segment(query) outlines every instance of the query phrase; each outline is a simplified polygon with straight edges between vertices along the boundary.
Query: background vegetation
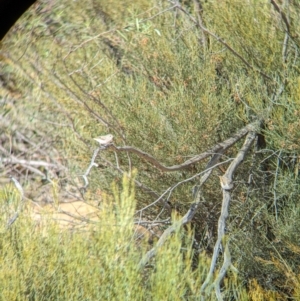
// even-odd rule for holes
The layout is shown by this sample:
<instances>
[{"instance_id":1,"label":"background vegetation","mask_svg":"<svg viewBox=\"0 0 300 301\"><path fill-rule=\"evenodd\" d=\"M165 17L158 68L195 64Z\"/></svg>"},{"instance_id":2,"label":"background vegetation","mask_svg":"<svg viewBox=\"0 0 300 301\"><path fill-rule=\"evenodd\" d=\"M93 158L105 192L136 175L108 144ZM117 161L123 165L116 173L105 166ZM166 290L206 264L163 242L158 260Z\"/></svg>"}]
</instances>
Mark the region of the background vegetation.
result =
<instances>
[{"instance_id":1,"label":"background vegetation","mask_svg":"<svg viewBox=\"0 0 300 301\"><path fill-rule=\"evenodd\" d=\"M87 233L55 230L50 224L45 236L28 220L26 212L7 230L4 217L1 251L5 287L10 287L3 299L29 300L53 299L62 300L133 299L140 300L197 299L209 265L209 260L215 240L222 196L218 176L224 173L226 164L214 171L203 191L203 200L189 230L181 229L172 237L142 274L134 270L147 246L136 247L132 222L157 221L161 232L168 227L172 217L185 214L193 200L191 188L199 182L198 178L178 186L172 194L146 209L140 210L155 201L169 187L204 170L206 162L201 162L186 169L170 173L160 171L133 153L100 151L96 160L99 165L88 174L89 184L87 191L80 189L84 184L81 175L85 173L96 146L91 138L111 132L116 146L131 145L148 153L167 166L179 164L233 135L237 130L258 118L264 121L260 134L260 140L237 171L231 196L231 210L227 225L233 263L239 271L238 275L228 274L223 286L225 299L246 300L278 300L299 299L299 130L300 100L299 54L300 6L298 1L187 1L176 3L164 1L106 1L96 0L72 1L66 0L58 2L39 2L22 17L1 44L1 130L0 134L2 163L1 180L4 184L1 199L4 204L8 199L8 175L12 175L21 183L28 203L58 203L79 200L98 203L99 209L99 227ZM132 173L133 168L137 168L135 197L128 193L123 196L111 188L111 183L121 184L124 172ZM241 146L240 141L226 153L222 160L234 157ZM122 203L134 206L125 210ZM123 189L131 187L126 179ZM206 298L215 298L213 290ZM119 227L104 227L108 223Z\"/></svg>"}]
</instances>

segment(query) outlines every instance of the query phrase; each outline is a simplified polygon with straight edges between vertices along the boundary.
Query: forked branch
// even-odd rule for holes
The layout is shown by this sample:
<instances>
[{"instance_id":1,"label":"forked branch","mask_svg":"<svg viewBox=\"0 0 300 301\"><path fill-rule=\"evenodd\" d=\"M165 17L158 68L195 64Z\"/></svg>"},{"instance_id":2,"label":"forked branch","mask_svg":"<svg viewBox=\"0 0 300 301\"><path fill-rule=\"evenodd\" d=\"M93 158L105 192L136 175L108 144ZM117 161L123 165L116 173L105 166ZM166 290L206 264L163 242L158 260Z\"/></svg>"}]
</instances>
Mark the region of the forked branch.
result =
<instances>
[{"instance_id":1,"label":"forked branch","mask_svg":"<svg viewBox=\"0 0 300 301\"><path fill-rule=\"evenodd\" d=\"M139 264L139 269L143 268L152 257L154 257L158 249L165 243L166 239L180 227L186 224L191 221L195 214L198 208L200 203L201 193L201 187L208 178L212 170L216 166L220 156L216 154L212 158L208 164L206 170L200 180L200 183L197 189L196 193L194 197L195 199L190 208L183 218L172 225L166 230L160 238L155 247L153 248L145 254ZM228 216L228 212L230 201L230 195L229 190L223 189L223 201L221 215L219 219L218 230L218 239L214 249L214 253L211 268L206 280L203 285L201 291L205 289L210 280L215 267L221 245L221 241L225 234L225 228L226 220ZM243 146L239 152L237 156L232 162L228 168L224 176L228 179L229 183L227 184L232 185L232 177L234 172L238 166L243 160L247 152L255 138L256 134L253 127L251 131L249 131ZM228 257L230 260L230 256L229 249L228 249L226 254L229 254L229 256L226 256L226 261L223 266L231 266L231 261L228 265ZM220 284L216 284L217 289ZM225 268L225 273L227 270ZM224 258L225 261L225 255Z\"/></svg>"},{"instance_id":2,"label":"forked branch","mask_svg":"<svg viewBox=\"0 0 300 301\"><path fill-rule=\"evenodd\" d=\"M226 220L227 220L229 213L229 208L231 199L230 194L230 190L223 189L223 198L221 212L218 223L218 236L215 245L212 259L209 272L204 283L202 285L200 291L202 298L204 298L205 289L211 281L214 271L216 267L217 259L219 255L220 249L222 245L222 241L225 237ZM236 157L231 163L228 168L224 176L229 180L229 186L233 183L231 183L233 176L234 172L244 159L247 153L256 137L256 132L250 131L247 136L243 145ZM220 291L220 283L225 275L227 270L232 266L229 248L227 248L224 253L224 261L223 266L219 272L221 276L216 278L215 284L216 292L218 300L223 300ZM223 246L223 250L226 248Z\"/></svg>"}]
</instances>

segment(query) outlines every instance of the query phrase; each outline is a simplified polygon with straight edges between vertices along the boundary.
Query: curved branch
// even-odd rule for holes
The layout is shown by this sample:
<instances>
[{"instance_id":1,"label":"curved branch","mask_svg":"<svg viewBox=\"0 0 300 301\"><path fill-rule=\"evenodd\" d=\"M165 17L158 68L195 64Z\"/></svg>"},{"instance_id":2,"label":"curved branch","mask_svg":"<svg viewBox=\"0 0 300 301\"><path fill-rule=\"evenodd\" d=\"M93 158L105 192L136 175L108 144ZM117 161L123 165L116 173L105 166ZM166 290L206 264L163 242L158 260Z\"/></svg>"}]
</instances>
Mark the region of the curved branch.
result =
<instances>
[{"instance_id":1,"label":"curved branch","mask_svg":"<svg viewBox=\"0 0 300 301\"><path fill-rule=\"evenodd\" d=\"M257 120L256 122L249 124L241 129L235 134L231 137L226 140L215 145L207 151L195 156L192 158L179 165L174 165L169 167L164 165L161 163L151 155L137 148L130 146L118 147L113 144L106 147L110 148L116 151L124 151L134 153L146 161L150 163L160 170L167 172L171 172L176 171L187 168L191 165L196 163L214 154L221 153L225 151L246 135L249 131L253 130L257 124Z\"/></svg>"}]
</instances>

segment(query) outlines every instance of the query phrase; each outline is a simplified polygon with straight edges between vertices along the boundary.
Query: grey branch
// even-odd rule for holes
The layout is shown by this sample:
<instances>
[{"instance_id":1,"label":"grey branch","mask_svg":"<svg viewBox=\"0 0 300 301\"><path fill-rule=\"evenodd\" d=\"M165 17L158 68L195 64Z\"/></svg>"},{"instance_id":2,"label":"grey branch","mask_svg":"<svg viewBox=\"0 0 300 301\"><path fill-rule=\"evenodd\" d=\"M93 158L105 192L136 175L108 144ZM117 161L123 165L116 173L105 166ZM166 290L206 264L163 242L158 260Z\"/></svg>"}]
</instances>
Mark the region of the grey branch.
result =
<instances>
[{"instance_id":1,"label":"grey branch","mask_svg":"<svg viewBox=\"0 0 300 301\"><path fill-rule=\"evenodd\" d=\"M90 163L86 171L82 176L85 183L83 187L81 188L85 189L87 188L89 184L88 177L89 174L93 166L98 166L95 162L95 160L100 150L104 148L102 147L98 147L94 152Z\"/></svg>"},{"instance_id":2,"label":"grey branch","mask_svg":"<svg viewBox=\"0 0 300 301\"><path fill-rule=\"evenodd\" d=\"M165 242L169 236L173 233L180 227L190 222L193 218L199 206L201 198L201 187L205 182L208 178L214 168L221 164L217 164L217 163L221 155L219 154L215 154L208 163L205 170L200 174L203 174L200 180L200 183L197 187L196 192L194 196L194 201L191 205L187 213L183 217L182 219L175 223L165 230L163 234L157 243L158 244L145 254L139 264L139 269L142 269L152 257L154 257L157 251Z\"/></svg>"},{"instance_id":3,"label":"grey branch","mask_svg":"<svg viewBox=\"0 0 300 301\"><path fill-rule=\"evenodd\" d=\"M181 170L187 168L191 165L203 160L204 159L209 157L213 154L219 153L223 153L238 141L242 138L250 131L255 129L259 124L257 120L256 122L249 124L238 131L238 132L228 139L222 142L218 143L208 150L190 159L179 165L174 165L169 167L164 165L161 163L151 155L137 148L130 146L118 147L113 144L107 146L108 149L112 149L115 151L124 151L134 153L146 161L150 163L160 170L167 172L171 172Z\"/></svg>"},{"instance_id":4,"label":"grey branch","mask_svg":"<svg viewBox=\"0 0 300 301\"><path fill-rule=\"evenodd\" d=\"M230 191L223 187L223 198L221 212L218 223L218 236L215 245L209 272L204 282L201 287L200 292L203 299L204 297L204 293L206 288L212 279L213 273L216 267L217 260L221 246L222 240L225 236L226 220L229 214L229 207L231 198L230 195ZM244 159L248 150L249 150L256 136L256 132L250 131L247 136L242 147L238 153L236 157L232 162L228 168L225 174L226 178L231 180L235 171L240 164ZM226 267L226 269L231 266L231 262L225 262L230 260L230 256L224 256L224 260L223 267ZM217 293L219 290L219 284L221 280L220 279L215 283L216 291ZM222 271L222 275L225 275L224 268L219 273L219 275ZM222 300L222 297L218 297L218 300ZM229 186L231 183L229 180Z\"/></svg>"}]
</instances>

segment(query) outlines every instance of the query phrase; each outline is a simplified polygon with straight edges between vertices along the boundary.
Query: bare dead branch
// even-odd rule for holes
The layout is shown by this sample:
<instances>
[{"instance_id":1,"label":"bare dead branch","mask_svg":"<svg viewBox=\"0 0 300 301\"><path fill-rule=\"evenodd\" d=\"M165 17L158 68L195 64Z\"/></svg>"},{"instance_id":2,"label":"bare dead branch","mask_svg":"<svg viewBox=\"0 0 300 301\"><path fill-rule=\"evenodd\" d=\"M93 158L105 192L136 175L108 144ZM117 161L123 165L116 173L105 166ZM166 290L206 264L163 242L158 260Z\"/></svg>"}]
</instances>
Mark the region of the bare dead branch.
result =
<instances>
[{"instance_id":1,"label":"bare dead branch","mask_svg":"<svg viewBox=\"0 0 300 301\"><path fill-rule=\"evenodd\" d=\"M150 163L160 170L167 172L171 172L181 170L186 168L193 164L194 164L214 154L219 153L223 153L243 137L251 130L254 128L252 127L258 123L256 122L247 125L241 129L235 134L228 139L222 142L218 143L207 151L192 158L179 165L170 166L170 167L164 165L157 160L151 155L137 148L130 146L118 147L113 144L109 145L107 149L112 149L115 151L124 151L134 153L146 161Z\"/></svg>"},{"instance_id":2,"label":"bare dead branch","mask_svg":"<svg viewBox=\"0 0 300 301\"><path fill-rule=\"evenodd\" d=\"M179 186L185 183L189 182L202 175L203 175L201 179L202 179L203 183L201 184L200 182L200 186L205 182L212 170L218 166L222 165L231 161L233 159L229 159L227 160L214 165L208 167L203 171L194 175L191 177L177 183L171 186L163 192L160 196L160 197L150 204L144 207L136 212L137 213L141 212L151 207L163 199L164 196L168 194L168 196L166 200L164 201L166 202L169 200L170 196L174 190L175 189Z\"/></svg>"},{"instance_id":3,"label":"bare dead branch","mask_svg":"<svg viewBox=\"0 0 300 301\"><path fill-rule=\"evenodd\" d=\"M188 160L180 165L176 165L171 167L167 167L162 164L156 160L153 156L138 149L134 147L124 146L126 147L117 147L113 144L108 145L104 148L111 148L116 151L123 151L136 153L147 161L151 162L155 166L164 171L172 171L182 169L203 159L214 154L207 166L208 168L203 172L204 174L200 180L200 184L195 195L195 202L191 205L189 210L181 220L175 223L166 230L160 238L156 246L148 252L146 254L142 259L139 264L139 268L143 268L148 261L156 254L156 250L163 245L167 238L179 227L191 221L195 214L200 203L200 188L208 178L213 168L217 166L217 162L226 149L227 149L238 141L250 131L254 130L258 123L257 121L246 126L240 130L234 135L230 138L222 142L215 145L211 150L198 155L193 158ZM164 195L172 190L172 186L166 190L164 194L159 197L155 202L155 203L161 200ZM98 152L94 152L93 159L88 169L91 168ZM147 207L142 209L145 210ZM150 206L154 205L152 203ZM182 182L186 182L186 180Z\"/></svg>"},{"instance_id":4,"label":"bare dead branch","mask_svg":"<svg viewBox=\"0 0 300 301\"><path fill-rule=\"evenodd\" d=\"M214 168L218 166L217 162L221 155L219 154L215 154L208 163L205 170L202 172L203 174L199 182L201 183L197 186L197 190L194 196L194 201L191 205L187 213L183 217L182 219L173 224L168 228L164 232L157 243L158 244L154 247L144 255L139 264L139 268L142 269L147 263L156 253L159 248L163 245L169 236L173 233L180 227L190 222L193 218L199 206L201 198L201 187L205 182L208 178Z\"/></svg>"},{"instance_id":5,"label":"bare dead branch","mask_svg":"<svg viewBox=\"0 0 300 301\"><path fill-rule=\"evenodd\" d=\"M204 282L201 287L200 292L204 299L204 293L206 288L210 282L213 276L213 273L216 267L217 260L222 243L222 240L225 236L226 221L229 214L229 207L231 199L230 194L230 190L223 188L223 198L221 212L218 223L218 236L215 245L209 272ZM233 174L237 168L241 163L244 159L254 140L255 140L256 134L254 131L250 131L246 137L245 141L242 147L238 153L236 157L232 162L228 168L224 176L228 179L229 185L232 184L232 180ZM228 267L232 264L227 262L224 266ZM230 256L225 259L228 260L230 259ZM216 286L220 284L215 283Z\"/></svg>"},{"instance_id":6,"label":"bare dead branch","mask_svg":"<svg viewBox=\"0 0 300 301\"><path fill-rule=\"evenodd\" d=\"M88 176L93 166L97 167L99 165L95 163L95 160L100 150L104 148L102 147L98 147L94 152L90 163L87 169L83 175L82 176L85 183L83 187L81 188L85 190L88 186L89 185Z\"/></svg>"},{"instance_id":7,"label":"bare dead branch","mask_svg":"<svg viewBox=\"0 0 300 301\"><path fill-rule=\"evenodd\" d=\"M60 170L66 169L63 165L50 163L44 161L38 160L40 161L31 160L19 159L12 155L1 146L0 145L0 150L8 157L6 158L1 158L0 156L0 163L2 163L14 165L20 165L24 167L26 169L36 174L45 178L47 178L47 174L46 174L42 172L34 166L40 167L38 166L53 168Z\"/></svg>"},{"instance_id":8,"label":"bare dead branch","mask_svg":"<svg viewBox=\"0 0 300 301\"><path fill-rule=\"evenodd\" d=\"M63 168L63 166L59 166L56 164L50 163L43 161L30 160L18 159L15 157L11 155L10 156L9 158L4 158L0 159L3 163L7 163L24 165L37 166L50 167L59 168Z\"/></svg>"},{"instance_id":9,"label":"bare dead branch","mask_svg":"<svg viewBox=\"0 0 300 301\"><path fill-rule=\"evenodd\" d=\"M229 249L229 244L228 240L225 244L224 253L224 260L221 268L220 269L219 273L216 277L215 282L214 280L214 285L217 298L219 301L223 300L221 293L220 283L224 278L229 268L231 268L232 271L236 273L238 272L236 268L232 265L231 260L231 255Z\"/></svg>"}]
</instances>

